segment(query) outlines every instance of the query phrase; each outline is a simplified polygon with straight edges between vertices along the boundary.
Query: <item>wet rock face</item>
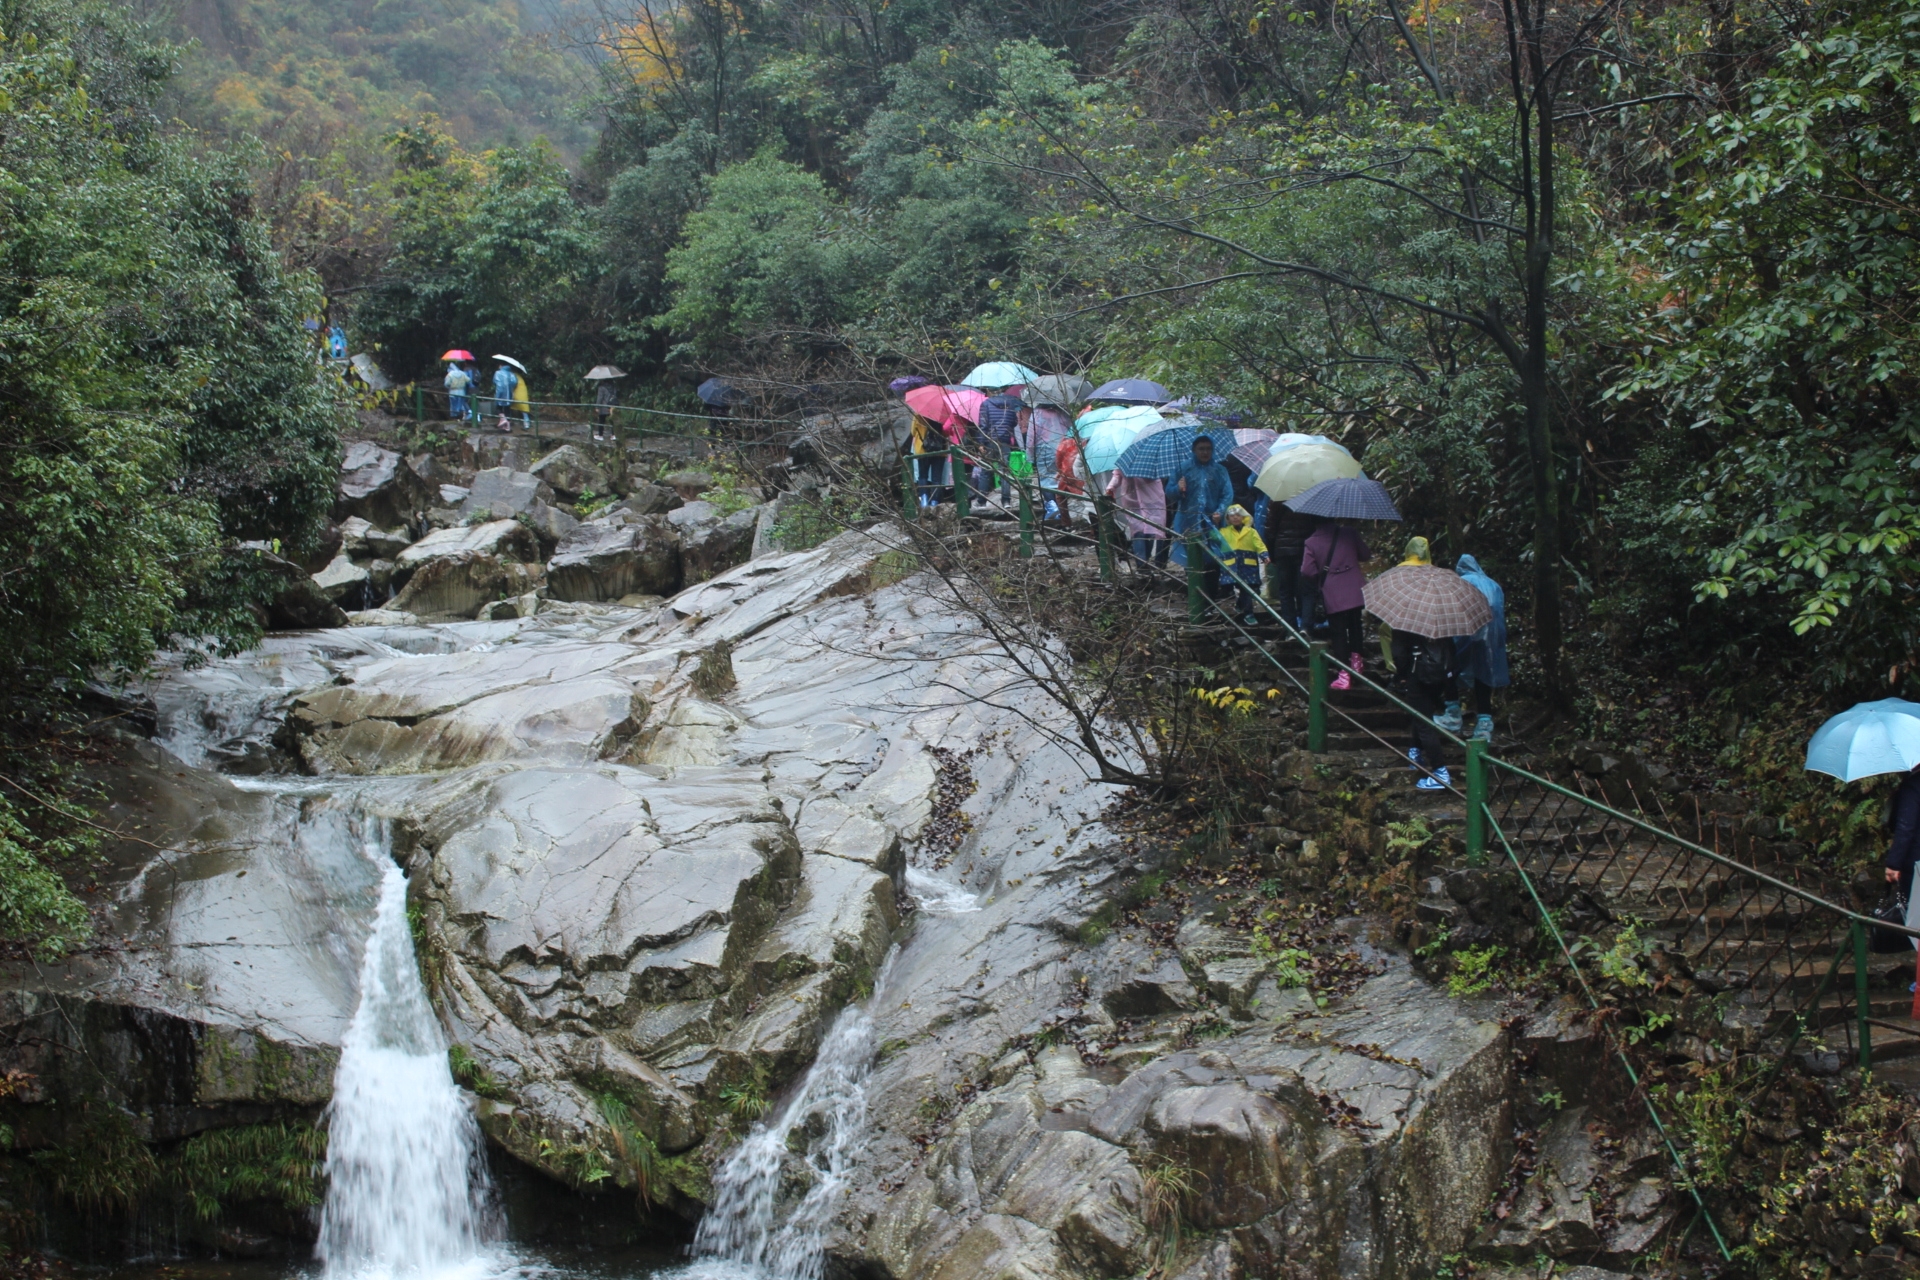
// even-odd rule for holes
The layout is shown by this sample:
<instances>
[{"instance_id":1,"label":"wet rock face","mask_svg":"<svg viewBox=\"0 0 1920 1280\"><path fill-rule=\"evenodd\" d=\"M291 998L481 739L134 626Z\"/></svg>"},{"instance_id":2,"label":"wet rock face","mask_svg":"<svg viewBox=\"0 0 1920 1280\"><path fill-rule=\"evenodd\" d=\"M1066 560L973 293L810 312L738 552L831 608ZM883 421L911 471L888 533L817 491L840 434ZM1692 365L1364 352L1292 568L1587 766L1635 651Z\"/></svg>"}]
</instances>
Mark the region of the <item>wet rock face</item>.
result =
<instances>
[{"instance_id":1,"label":"wet rock face","mask_svg":"<svg viewBox=\"0 0 1920 1280\"><path fill-rule=\"evenodd\" d=\"M610 601L634 594L668 595L679 589L681 569L678 539L671 527L658 518L643 520L594 520L576 526L560 539L547 569L550 597L565 601Z\"/></svg>"},{"instance_id":2,"label":"wet rock face","mask_svg":"<svg viewBox=\"0 0 1920 1280\"><path fill-rule=\"evenodd\" d=\"M336 519L359 517L382 529L390 529L409 524L427 507L433 495L425 481L395 452L366 441L349 444L342 462L342 471L337 490L334 514Z\"/></svg>"}]
</instances>

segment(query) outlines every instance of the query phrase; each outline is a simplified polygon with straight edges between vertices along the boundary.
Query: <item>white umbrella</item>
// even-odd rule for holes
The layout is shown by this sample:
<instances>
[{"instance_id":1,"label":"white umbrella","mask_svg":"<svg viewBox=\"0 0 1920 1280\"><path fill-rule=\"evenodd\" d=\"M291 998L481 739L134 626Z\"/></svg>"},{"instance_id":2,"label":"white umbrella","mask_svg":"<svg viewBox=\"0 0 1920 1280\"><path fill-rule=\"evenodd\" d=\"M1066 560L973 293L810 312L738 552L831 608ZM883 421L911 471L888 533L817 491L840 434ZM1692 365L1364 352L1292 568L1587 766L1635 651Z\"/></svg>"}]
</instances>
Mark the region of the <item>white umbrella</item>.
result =
<instances>
[{"instance_id":1,"label":"white umbrella","mask_svg":"<svg viewBox=\"0 0 1920 1280\"><path fill-rule=\"evenodd\" d=\"M501 361L513 367L523 373L529 372L523 364L509 356L495 354L492 358L496 360Z\"/></svg>"},{"instance_id":2,"label":"white umbrella","mask_svg":"<svg viewBox=\"0 0 1920 1280\"><path fill-rule=\"evenodd\" d=\"M598 365L585 375L585 380L607 380L624 378L627 374L615 366L607 365Z\"/></svg>"}]
</instances>

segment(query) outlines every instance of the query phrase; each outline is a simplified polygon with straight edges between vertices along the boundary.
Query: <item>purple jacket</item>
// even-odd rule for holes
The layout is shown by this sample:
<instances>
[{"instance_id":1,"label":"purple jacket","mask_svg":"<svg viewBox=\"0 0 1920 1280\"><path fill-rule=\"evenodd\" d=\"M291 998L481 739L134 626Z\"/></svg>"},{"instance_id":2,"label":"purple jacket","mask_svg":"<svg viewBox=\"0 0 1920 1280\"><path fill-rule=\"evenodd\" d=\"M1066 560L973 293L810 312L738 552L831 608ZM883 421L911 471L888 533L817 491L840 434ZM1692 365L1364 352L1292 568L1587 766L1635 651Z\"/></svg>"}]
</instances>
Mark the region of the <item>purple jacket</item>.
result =
<instances>
[{"instance_id":1,"label":"purple jacket","mask_svg":"<svg viewBox=\"0 0 1920 1280\"><path fill-rule=\"evenodd\" d=\"M1329 614L1364 606L1364 577L1359 565L1371 554L1357 532L1346 526L1329 523L1323 525L1307 539L1303 553L1301 573L1308 577L1325 574L1321 588L1326 608Z\"/></svg>"}]
</instances>

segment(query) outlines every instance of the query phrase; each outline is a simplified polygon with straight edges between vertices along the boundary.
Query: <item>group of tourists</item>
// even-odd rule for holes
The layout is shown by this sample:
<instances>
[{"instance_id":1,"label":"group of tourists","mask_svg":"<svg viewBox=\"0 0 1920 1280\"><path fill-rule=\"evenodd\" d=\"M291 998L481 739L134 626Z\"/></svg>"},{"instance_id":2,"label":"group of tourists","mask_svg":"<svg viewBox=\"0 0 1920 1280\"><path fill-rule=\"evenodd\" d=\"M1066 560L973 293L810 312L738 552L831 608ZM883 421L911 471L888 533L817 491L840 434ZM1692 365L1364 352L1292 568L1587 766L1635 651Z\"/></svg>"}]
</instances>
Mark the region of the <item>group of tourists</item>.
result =
<instances>
[{"instance_id":1,"label":"group of tourists","mask_svg":"<svg viewBox=\"0 0 1920 1280\"><path fill-rule=\"evenodd\" d=\"M891 387L913 413L910 442L915 490L924 509L952 500L954 457L966 466L965 483L974 501L1010 508L1013 482L1030 476L1038 482L1045 518L1087 518L1096 494L1109 498L1135 574L1164 577L1170 561L1185 565L1188 546L1200 549L1197 569L1206 595L1251 627L1277 616L1303 635L1325 640L1339 667L1330 687L1347 691L1366 665L1367 562L1374 556L1358 524L1311 513L1270 498L1253 485L1254 470L1236 457L1217 458L1214 434L1194 434L1186 455L1142 475L1130 475L1120 461L1094 471L1087 451L1102 409L1149 405L1172 418L1187 408L1151 381L1122 380L1088 392L1076 413L1066 378L1036 376L1016 365L988 365L981 370L1016 369L1027 376L995 386L943 386L918 378L897 379ZM1467 635L1428 636L1381 625L1380 650L1401 699L1415 709L1407 751L1420 788L1436 791L1452 784L1445 757L1446 733L1492 741L1492 692L1509 684L1503 590L1470 555L1462 555L1453 570L1485 598L1490 619ZM1401 565L1432 566L1427 538L1408 539ZM1238 429L1237 415L1222 419Z\"/></svg>"},{"instance_id":2,"label":"group of tourists","mask_svg":"<svg viewBox=\"0 0 1920 1280\"><path fill-rule=\"evenodd\" d=\"M533 431L530 396L524 368L505 357L494 357L498 362L484 391L479 381L478 364L468 352L454 351L447 354L448 365L443 384L448 396L450 420L481 423L491 414L498 413L497 429L511 433L513 419L518 418L524 430Z\"/></svg>"}]
</instances>

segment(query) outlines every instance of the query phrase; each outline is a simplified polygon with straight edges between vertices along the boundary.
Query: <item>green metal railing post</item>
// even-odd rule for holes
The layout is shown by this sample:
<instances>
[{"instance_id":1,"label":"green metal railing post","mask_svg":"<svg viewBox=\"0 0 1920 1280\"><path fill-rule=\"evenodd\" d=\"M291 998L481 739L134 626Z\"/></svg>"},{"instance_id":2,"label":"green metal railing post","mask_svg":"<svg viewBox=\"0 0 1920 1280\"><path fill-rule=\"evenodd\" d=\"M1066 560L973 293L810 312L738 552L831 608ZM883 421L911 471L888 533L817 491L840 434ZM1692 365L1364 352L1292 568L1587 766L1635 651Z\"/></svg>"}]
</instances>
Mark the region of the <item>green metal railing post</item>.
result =
<instances>
[{"instance_id":1,"label":"green metal railing post","mask_svg":"<svg viewBox=\"0 0 1920 1280\"><path fill-rule=\"evenodd\" d=\"M916 455L909 453L904 460L903 514L908 521L916 519L920 512L916 471Z\"/></svg>"},{"instance_id":2,"label":"green metal railing post","mask_svg":"<svg viewBox=\"0 0 1920 1280\"><path fill-rule=\"evenodd\" d=\"M1031 558L1033 554L1034 534L1033 504L1031 498L1031 492L1024 479L1016 481L1019 492L1018 511L1020 532L1019 537L1019 554L1021 558Z\"/></svg>"},{"instance_id":3,"label":"green metal railing post","mask_svg":"<svg viewBox=\"0 0 1920 1280\"><path fill-rule=\"evenodd\" d=\"M1488 773L1485 755L1487 743L1475 737L1465 743L1467 795L1466 833L1466 855L1469 866L1478 867L1485 865L1487 846L1487 816Z\"/></svg>"},{"instance_id":4,"label":"green metal railing post","mask_svg":"<svg viewBox=\"0 0 1920 1280\"><path fill-rule=\"evenodd\" d=\"M1114 548L1111 536L1112 530L1112 501L1104 495L1095 497L1095 543L1101 577L1104 582L1112 583L1115 579Z\"/></svg>"},{"instance_id":5,"label":"green metal railing post","mask_svg":"<svg viewBox=\"0 0 1920 1280\"><path fill-rule=\"evenodd\" d=\"M970 478L965 472L964 460L958 448L950 448L949 453L949 469L954 491L956 508L958 517L963 520L969 518L971 501Z\"/></svg>"},{"instance_id":6,"label":"green metal railing post","mask_svg":"<svg viewBox=\"0 0 1920 1280\"><path fill-rule=\"evenodd\" d=\"M1855 974L1856 1008L1858 1023L1859 1065L1863 1073L1871 1072L1872 1066L1869 983L1868 940L1865 927L1856 919L1850 923Z\"/></svg>"},{"instance_id":7,"label":"green metal railing post","mask_svg":"<svg viewBox=\"0 0 1920 1280\"><path fill-rule=\"evenodd\" d=\"M1186 567L1189 621L1196 626L1204 622L1206 613L1205 602L1204 579L1200 563L1201 543L1198 535L1190 533L1185 538Z\"/></svg>"},{"instance_id":8,"label":"green metal railing post","mask_svg":"<svg viewBox=\"0 0 1920 1280\"><path fill-rule=\"evenodd\" d=\"M1327 726L1328 668L1328 643L1324 641L1312 641L1309 650L1309 707L1308 750L1314 753L1324 753L1326 749Z\"/></svg>"}]
</instances>

